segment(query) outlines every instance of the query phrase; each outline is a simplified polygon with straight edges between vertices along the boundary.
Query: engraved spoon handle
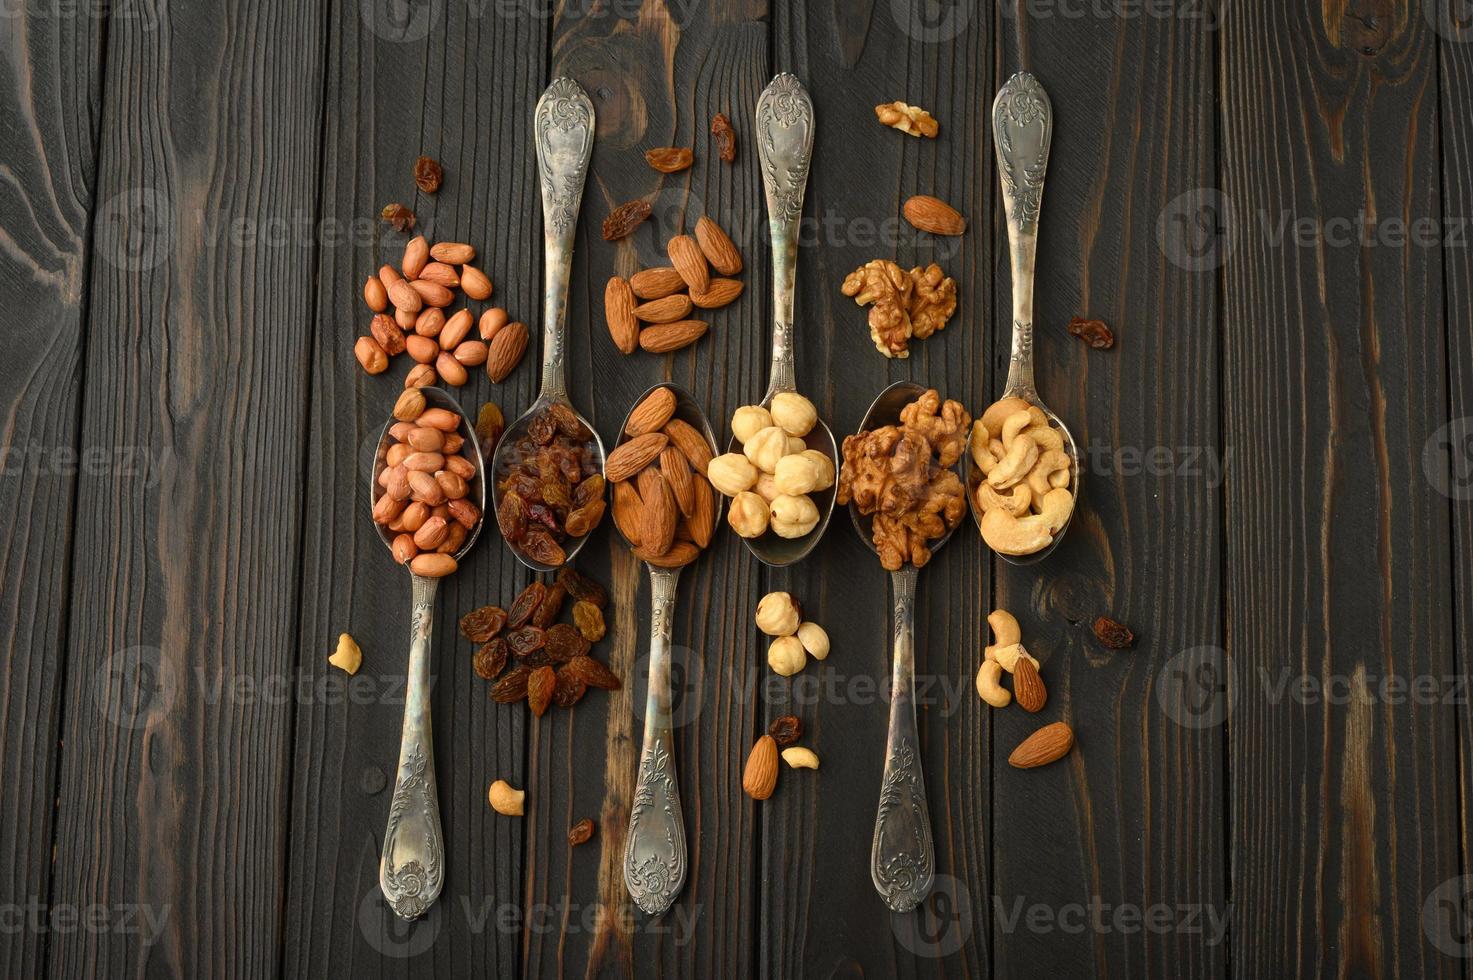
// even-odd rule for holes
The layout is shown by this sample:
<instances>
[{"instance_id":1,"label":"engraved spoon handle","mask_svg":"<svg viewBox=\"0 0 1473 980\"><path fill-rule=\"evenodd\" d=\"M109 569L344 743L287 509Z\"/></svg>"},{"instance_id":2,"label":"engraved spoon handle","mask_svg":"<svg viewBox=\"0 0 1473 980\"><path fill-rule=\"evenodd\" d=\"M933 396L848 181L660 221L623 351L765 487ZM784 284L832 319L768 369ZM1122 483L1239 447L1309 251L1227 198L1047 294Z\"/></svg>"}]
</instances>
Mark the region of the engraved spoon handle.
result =
<instances>
[{"instance_id":1,"label":"engraved spoon handle","mask_svg":"<svg viewBox=\"0 0 1473 980\"><path fill-rule=\"evenodd\" d=\"M534 115L534 136L542 197L545 265L543 324L544 330L541 399L567 400L565 367L567 302L573 248L583 191L594 141L594 107L581 86L565 77L554 80L539 98Z\"/></svg>"},{"instance_id":2,"label":"engraved spoon handle","mask_svg":"<svg viewBox=\"0 0 1473 980\"><path fill-rule=\"evenodd\" d=\"M414 575L410 660L407 673L407 689L397 776L381 855L380 884L384 896L397 915L408 920L422 916L439 895L443 884L444 852L434 766L431 724L429 662L433 621L433 607L438 579Z\"/></svg>"},{"instance_id":3,"label":"engraved spoon handle","mask_svg":"<svg viewBox=\"0 0 1473 980\"><path fill-rule=\"evenodd\" d=\"M908 565L891 574L895 596L892 695L884 774L872 845L871 866L873 882L886 906L895 912L909 912L929 894L934 874L934 850L919 748L914 699L914 603L917 569Z\"/></svg>"},{"instance_id":4,"label":"engraved spoon handle","mask_svg":"<svg viewBox=\"0 0 1473 980\"><path fill-rule=\"evenodd\" d=\"M756 113L757 145L766 198L773 262L774 321L771 378L765 402L778 392L796 390L793 343L796 264L801 215L812 153L815 121L812 101L801 83L792 74L782 73L775 76L758 98Z\"/></svg>"},{"instance_id":5,"label":"engraved spoon handle","mask_svg":"<svg viewBox=\"0 0 1473 980\"><path fill-rule=\"evenodd\" d=\"M1022 396L1036 403L1033 354L1033 298L1039 214L1053 126L1051 102L1034 75L1020 71L1006 82L995 97L992 113L993 137L1006 212L1011 263L1013 326L1011 358L1005 394Z\"/></svg>"},{"instance_id":6,"label":"engraved spoon handle","mask_svg":"<svg viewBox=\"0 0 1473 980\"><path fill-rule=\"evenodd\" d=\"M686 844L672 747L670 645L679 570L651 567L652 617L648 690L643 743L636 790L630 814L624 862L625 884L637 907L656 916L668 908L683 885L687 870Z\"/></svg>"}]
</instances>

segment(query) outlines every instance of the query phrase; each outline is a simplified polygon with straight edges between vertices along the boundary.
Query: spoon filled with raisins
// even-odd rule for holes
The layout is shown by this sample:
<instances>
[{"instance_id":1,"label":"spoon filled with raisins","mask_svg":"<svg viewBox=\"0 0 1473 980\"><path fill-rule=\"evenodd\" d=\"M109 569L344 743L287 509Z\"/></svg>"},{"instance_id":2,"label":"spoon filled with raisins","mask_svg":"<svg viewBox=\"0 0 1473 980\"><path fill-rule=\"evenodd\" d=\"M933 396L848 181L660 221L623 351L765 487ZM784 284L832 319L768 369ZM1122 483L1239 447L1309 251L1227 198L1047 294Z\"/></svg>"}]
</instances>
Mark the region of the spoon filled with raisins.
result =
<instances>
[{"instance_id":1,"label":"spoon filled with raisins","mask_svg":"<svg viewBox=\"0 0 1473 980\"><path fill-rule=\"evenodd\" d=\"M493 503L504 540L523 563L538 571L552 571L572 559L604 515L604 448L595 430L569 401L566 378L566 317L572 252L583 191L594 139L594 108L584 90L569 78L557 78L541 96L534 111L534 135L542 195L545 269L541 390L534 404L508 427L498 444L492 461Z\"/></svg>"}]
</instances>

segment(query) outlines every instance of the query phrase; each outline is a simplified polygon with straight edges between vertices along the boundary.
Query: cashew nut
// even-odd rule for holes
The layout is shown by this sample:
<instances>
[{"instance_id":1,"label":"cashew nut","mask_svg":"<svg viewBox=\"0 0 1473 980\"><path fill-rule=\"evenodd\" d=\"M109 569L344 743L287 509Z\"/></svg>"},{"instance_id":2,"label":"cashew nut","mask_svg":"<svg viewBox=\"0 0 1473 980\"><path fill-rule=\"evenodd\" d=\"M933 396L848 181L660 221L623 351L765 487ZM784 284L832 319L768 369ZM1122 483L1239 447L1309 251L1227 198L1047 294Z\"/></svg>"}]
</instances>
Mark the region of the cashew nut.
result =
<instances>
[{"instance_id":1,"label":"cashew nut","mask_svg":"<svg viewBox=\"0 0 1473 980\"><path fill-rule=\"evenodd\" d=\"M1007 645L996 645L991 648L992 658L990 662L998 664L1000 669L1013 673L1019 660L1025 658L1029 660L1037 669L1040 665L1036 658L1029 654L1023 644L1017 642Z\"/></svg>"},{"instance_id":2,"label":"cashew nut","mask_svg":"<svg viewBox=\"0 0 1473 980\"><path fill-rule=\"evenodd\" d=\"M1056 488L1064 488L1068 486L1070 479L1071 471L1068 467L1064 469L1056 471L1049 476L1049 482L1051 487Z\"/></svg>"},{"instance_id":3,"label":"cashew nut","mask_svg":"<svg viewBox=\"0 0 1473 980\"><path fill-rule=\"evenodd\" d=\"M1032 422L1029 410L1022 410L1011 415L1004 421L1001 436L1004 447L1010 450L1018 434L1027 428Z\"/></svg>"},{"instance_id":4,"label":"cashew nut","mask_svg":"<svg viewBox=\"0 0 1473 980\"><path fill-rule=\"evenodd\" d=\"M990 433L997 433L1001 431L1004 420L1009 416L1017 412L1026 410L1031 407L1026 400L1015 396L1009 396L994 403L985 410L982 416L982 421Z\"/></svg>"},{"instance_id":5,"label":"cashew nut","mask_svg":"<svg viewBox=\"0 0 1473 980\"><path fill-rule=\"evenodd\" d=\"M1041 499L1052 487L1051 478L1054 473L1062 469L1067 473L1072 461L1068 455L1060 450L1049 450L1040 453L1038 460L1028 474L1027 483L1035 496Z\"/></svg>"},{"instance_id":6,"label":"cashew nut","mask_svg":"<svg viewBox=\"0 0 1473 980\"><path fill-rule=\"evenodd\" d=\"M1023 520L1022 524L1031 521L1039 521L1046 525L1050 535L1057 533L1068 522L1074 503L1073 495L1066 489L1056 488L1049 490L1041 499L1039 504L1040 514Z\"/></svg>"},{"instance_id":7,"label":"cashew nut","mask_svg":"<svg viewBox=\"0 0 1473 980\"><path fill-rule=\"evenodd\" d=\"M329 663L351 675L355 674L361 665L362 659L361 649L348 633L341 633L336 650L328 659Z\"/></svg>"},{"instance_id":8,"label":"cashew nut","mask_svg":"<svg viewBox=\"0 0 1473 980\"><path fill-rule=\"evenodd\" d=\"M1002 460L996 465L988 475L988 482L998 489L1005 489L1024 479L1038 459L1038 448L1031 438L1021 436L1015 438Z\"/></svg>"},{"instance_id":9,"label":"cashew nut","mask_svg":"<svg viewBox=\"0 0 1473 980\"><path fill-rule=\"evenodd\" d=\"M790 768L805 768L815 770L819 768L819 760L815 753L810 749L798 746L792 746L782 750L781 755Z\"/></svg>"},{"instance_id":10,"label":"cashew nut","mask_svg":"<svg viewBox=\"0 0 1473 980\"><path fill-rule=\"evenodd\" d=\"M503 780L498 779L491 784L488 793L488 799L491 806L498 813L509 816L523 816L525 791L512 788L508 783Z\"/></svg>"},{"instance_id":11,"label":"cashew nut","mask_svg":"<svg viewBox=\"0 0 1473 980\"><path fill-rule=\"evenodd\" d=\"M1021 629L1019 623L1012 614L1002 609L997 609L988 615L987 622L993 634L995 646L1007 646L1019 643L1021 639Z\"/></svg>"},{"instance_id":12,"label":"cashew nut","mask_svg":"<svg viewBox=\"0 0 1473 980\"><path fill-rule=\"evenodd\" d=\"M1012 700L1012 694L1000 684L1002 668L997 660L984 660L976 675L976 688L979 695L986 703L998 709L1007 706Z\"/></svg>"},{"instance_id":13,"label":"cashew nut","mask_svg":"<svg viewBox=\"0 0 1473 980\"><path fill-rule=\"evenodd\" d=\"M1005 495L986 482L978 484L976 492L977 503L984 513L995 507L1003 507L1015 516L1024 516L1029 513L1033 498L1033 494L1028 483L1018 483L1012 489L1010 494Z\"/></svg>"},{"instance_id":14,"label":"cashew nut","mask_svg":"<svg viewBox=\"0 0 1473 980\"><path fill-rule=\"evenodd\" d=\"M1046 423L1040 424L1034 424L1024 430L1039 446L1041 450L1063 450L1063 439L1060 432Z\"/></svg>"},{"instance_id":15,"label":"cashew nut","mask_svg":"<svg viewBox=\"0 0 1473 980\"><path fill-rule=\"evenodd\" d=\"M1052 535L1044 521L1037 517L1018 518L1001 508L995 508L986 512L981 522L981 533L988 546L1000 554L1017 555L1033 554L1052 543Z\"/></svg>"},{"instance_id":16,"label":"cashew nut","mask_svg":"<svg viewBox=\"0 0 1473 980\"><path fill-rule=\"evenodd\" d=\"M974 422L970 438L970 448L974 461L984 475L990 472L997 460L990 448L990 436L986 427L980 419Z\"/></svg>"}]
</instances>

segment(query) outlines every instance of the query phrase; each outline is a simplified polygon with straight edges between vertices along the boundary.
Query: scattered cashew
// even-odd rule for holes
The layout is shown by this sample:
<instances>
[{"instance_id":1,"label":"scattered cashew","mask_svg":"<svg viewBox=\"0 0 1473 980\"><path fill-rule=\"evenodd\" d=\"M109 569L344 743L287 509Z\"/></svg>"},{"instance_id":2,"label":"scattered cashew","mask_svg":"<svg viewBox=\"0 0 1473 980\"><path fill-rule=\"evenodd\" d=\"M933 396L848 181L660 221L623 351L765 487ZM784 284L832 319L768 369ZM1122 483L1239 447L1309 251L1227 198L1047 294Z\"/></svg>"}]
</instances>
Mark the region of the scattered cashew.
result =
<instances>
[{"instance_id":1,"label":"scattered cashew","mask_svg":"<svg viewBox=\"0 0 1473 980\"><path fill-rule=\"evenodd\" d=\"M1074 504L1073 495L1066 489L1055 487L1042 496L1039 506L1041 511L1038 515L1024 519L1021 523L1032 521L1038 521L1046 525L1049 535L1056 534L1069 520Z\"/></svg>"},{"instance_id":2,"label":"scattered cashew","mask_svg":"<svg viewBox=\"0 0 1473 980\"><path fill-rule=\"evenodd\" d=\"M1029 483L1019 483L1012 487L1010 494L1004 494L985 481L978 485L976 492L977 503L984 513L996 507L1001 507L1015 516L1024 516L1029 513L1033 497L1033 493Z\"/></svg>"},{"instance_id":3,"label":"scattered cashew","mask_svg":"<svg viewBox=\"0 0 1473 980\"><path fill-rule=\"evenodd\" d=\"M362 659L361 649L348 633L341 633L336 650L328 659L329 663L351 675L355 674L361 665Z\"/></svg>"},{"instance_id":4,"label":"scattered cashew","mask_svg":"<svg viewBox=\"0 0 1473 980\"><path fill-rule=\"evenodd\" d=\"M1021 628L1015 617L1004 609L997 609L988 615L987 621L994 638L994 646L1006 646L1019 643L1021 639Z\"/></svg>"},{"instance_id":5,"label":"scattered cashew","mask_svg":"<svg viewBox=\"0 0 1473 980\"><path fill-rule=\"evenodd\" d=\"M1005 489L1024 479L1038 459L1038 448L1031 438L1017 437L1007 449L1006 455L992 470L988 477L988 482L998 489Z\"/></svg>"},{"instance_id":6,"label":"scattered cashew","mask_svg":"<svg viewBox=\"0 0 1473 980\"><path fill-rule=\"evenodd\" d=\"M1048 450L1040 453L1038 460L1027 476L1027 483L1034 495L1041 499L1053 486L1051 482L1052 475L1062 469L1067 472L1072 462L1069 456L1061 450Z\"/></svg>"},{"instance_id":7,"label":"scattered cashew","mask_svg":"<svg viewBox=\"0 0 1473 980\"><path fill-rule=\"evenodd\" d=\"M1002 665L996 660L985 659L979 668L976 678L976 688L979 695L986 703L995 708L1005 707L1012 701L1012 694L1000 684Z\"/></svg>"},{"instance_id":8,"label":"scattered cashew","mask_svg":"<svg viewBox=\"0 0 1473 980\"><path fill-rule=\"evenodd\" d=\"M1021 555L1032 554L1052 544L1052 535L1045 524L1034 517L1018 518L1001 508L995 508L985 513L981 522L981 533L988 546L1000 554Z\"/></svg>"},{"instance_id":9,"label":"scattered cashew","mask_svg":"<svg viewBox=\"0 0 1473 980\"><path fill-rule=\"evenodd\" d=\"M513 816L523 816L525 791L512 788L508 783L503 780L498 779L491 784L488 793L488 800L493 809L504 815Z\"/></svg>"},{"instance_id":10,"label":"scattered cashew","mask_svg":"<svg viewBox=\"0 0 1473 980\"><path fill-rule=\"evenodd\" d=\"M815 770L819 768L819 760L815 753L810 749L798 746L792 746L782 750L781 755L790 768L805 768Z\"/></svg>"},{"instance_id":11,"label":"scattered cashew","mask_svg":"<svg viewBox=\"0 0 1473 980\"><path fill-rule=\"evenodd\" d=\"M1025 658L1031 662L1035 668L1040 666L1039 662L1026 649L1019 641L1008 645L994 645L991 649L992 658L989 662L998 664L1001 670L1013 673L1019 660Z\"/></svg>"}]
</instances>

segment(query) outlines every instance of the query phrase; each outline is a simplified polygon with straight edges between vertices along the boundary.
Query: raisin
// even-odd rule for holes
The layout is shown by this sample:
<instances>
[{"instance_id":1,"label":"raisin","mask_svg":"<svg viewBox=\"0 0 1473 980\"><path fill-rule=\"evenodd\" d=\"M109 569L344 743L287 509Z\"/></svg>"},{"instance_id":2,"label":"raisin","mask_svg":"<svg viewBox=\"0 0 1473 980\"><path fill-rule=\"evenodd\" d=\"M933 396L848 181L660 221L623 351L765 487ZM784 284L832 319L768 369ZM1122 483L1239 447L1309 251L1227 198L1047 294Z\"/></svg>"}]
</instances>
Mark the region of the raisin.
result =
<instances>
[{"instance_id":1,"label":"raisin","mask_svg":"<svg viewBox=\"0 0 1473 980\"><path fill-rule=\"evenodd\" d=\"M570 846L578 846L590 840L595 832L597 826L591 818L583 818L571 827L568 833L568 841Z\"/></svg>"},{"instance_id":2,"label":"raisin","mask_svg":"<svg viewBox=\"0 0 1473 980\"><path fill-rule=\"evenodd\" d=\"M497 703L513 703L524 699L527 695L527 683L533 669L519 664L494 683L490 691L490 698Z\"/></svg>"},{"instance_id":3,"label":"raisin","mask_svg":"<svg viewBox=\"0 0 1473 980\"><path fill-rule=\"evenodd\" d=\"M459 624L460 631L472 642L482 644L490 640L502 630L507 622L507 612L498 606L487 605L474 610L462 617Z\"/></svg>"},{"instance_id":4,"label":"raisin","mask_svg":"<svg viewBox=\"0 0 1473 980\"><path fill-rule=\"evenodd\" d=\"M648 164L654 169L662 173L674 173L688 169L693 163L693 149L682 147L664 147L647 150L645 156Z\"/></svg>"},{"instance_id":5,"label":"raisin","mask_svg":"<svg viewBox=\"0 0 1473 980\"><path fill-rule=\"evenodd\" d=\"M539 473L541 495L544 502L552 506L567 509L571 508L573 499L570 483L558 467L556 460L547 456L540 458Z\"/></svg>"},{"instance_id":6,"label":"raisin","mask_svg":"<svg viewBox=\"0 0 1473 980\"><path fill-rule=\"evenodd\" d=\"M1110 349L1114 343L1114 334L1103 321L1074 317L1069 321L1067 328L1070 333L1078 337L1094 349Z\"/></svg>"},{"instance_id":7,"label":"raisin","mask_svg":"<svg viewBox=\"0 0 1473 980\"><path fill-rule=\"evenodd\" d=\"M563 708L570 708L578 702L586 692L588 686L573 673L565 668L557 668L557 680L553 697L554 703Z\"/></svg>"},{"instance_id":8,"label":"raisin","mask_svg":"<svg viewBox=\"0 0 1473 980\"><path fill-rule=\"evenodd\" d=\"M476 434L480 442L483 456L487 461L492 459L496 447L505 428L504 416L499 406L491 402L487 402L481 408L478 414L475 429Z\"/></svg>"},{"instance_id":9,"label":"raisin","mask_svg":"<svg viewBox=\"0 0 1473 980\"><path fill-rule=\"evenodd\" d=\"M629 234L651 215L652 207L649 201L642 199L636 199L613 209L602 224L602 237L607 241L621 239Z\"/></svg>"},{"instance_id":10,"label":"raisin","mask_svg":"<svg viewBox=\"0 0 1473 980\"><path fill-rule=\"evenodd\" d=\"M570 406L562 403L554 403L548 408L548 413L552 418L559 433L570 438L581 440L587 437L586 431L577 415Z\"/></svg>"},{"instance_id":11,"label":"raisin","mask_svg":"<svg viewBox=\"0 0 1473 980\"><path fill-rule=\"evenodd\" d=\"M507 633L505 638L508 644L511 653L519 657L525 657L543 648L546 641L545 631L535 626L525 626Z\"/></svg>"},{"instance_id":12,"label":"raisin","mask_svg":"<svg viewBox=\"0 0 1473 980\"><path fill-rule=\"evenodd\" d=\"M531 672L527 682L526 697L533 714L538 717L544 714L551 702L554 689L556 685L556 676L553 666L541 666Z\"/></svg>"},{"instance_id":13,"label":"raisin","mask_svg":"<svg viewBox=\"0 0 1473 980\"><path fill-rule=\"evenodd\" d=\"M717 142L718 156L723 162L730 163L735 160L736 152L736 137L735 132L727 116L723 113L717 112L711 121L711 133Z\"/></svg>"},{"instance_id":14,"label":"raisin","mask_svg":"<svg viewBox=\"0 0 1473 980\"><path fill-rule=\"evenodd\" d=\"M588 654L591 645L576 628L570 625L561 623L551 626L546 632L545 651L554 661L567 662L578 656L584 656Z\"/></svg>"},{"instance_id":15,"label":"raisin","mask_svg":"<svg viewBox=\"0 0 1473 980\"><path fill-rule=\"evenodd\" d=\"M443 170L440 164L432 158L427 156L420 156L415 163L413 173L415 182L422 192L433 194L440 188L443 178Z\"/></svg>"},{"instance_id":16,"label":"raisin","mask_svg":"<svg viewBox=\"0 0 1473 980\"><path fill-rule=\"evenodd\" d=\"M539 605L531 618L532 625L545 630L555 622L561 610L567 594L566 588L559 584L554 584L551 588L547 588L545 597Z\"/></svg>"},{"instance_id":17,"label":"raisin","mask_svg":"<svg viewBox=\"0 0 1473 980\"><path fill-rule=\"evenodd\" d=\"M478 649L473 660L473 667L478 676L489 681L495 679L505 667L508 657L508 645L505 639L498 637L487 642Z\"/></svg>"},{"instance_id":18,"label":"raisin","mask_svg":"<svg viewBox=\"0 0 1473 980\"><path fill-rule=\"evenodd\" d=\"M769 727L767 734L775 741L780 748L795 744L801 737L803 733L803 726L800 720L796 716L786 715L775 719Z\"/></svg>"},{"instance_id":19,"label":"raisin","mask_svg":"<svg viewBox=\"0 0 1473 980\"><path fill-rule=\"evenodd\" d=\"M398 232L406 232L413 229L416 223L416 218L413 212L402 204L394 203L385 206L381 211L381 218Z\"/></svg>"},{"instance_id":20,"label":"raisin","mask_svg":"<svg viewBox=\"0 0 1473 980\"><path fill-rule=\"evenodd\" d=\"M573 503L575 507L581 507L595 500L603 499L606 484L604 478L601 474L595 474L582 479L577 484L573 496ZM580 477L582 477L580 465Z\"/></svg>"},{"instance_id":21,"label":"raisin","mask_svg":"<svg viewBox=\"0 0 1473 980\"><path fill-rule=\"evenodd\" d=\"M570 512L565 522L565 530L568 536L576 538L581 537L591 532L598 524L604 515L607 505L602 499L591 502Z\"/></svg>"},{"instance_id":22,"label":"raisin","mask_svg":"<svg viewBox=\"0 0 1473 980\"><path fill-rule=\"evenodd\" d=\"M527 624L545 597L547 587L539 581L533 581L517 596L511 607L507 623L513 629L521 627Z\"/></svg>"},{"instance_id":23,"label":"raisin","mask_svg":"<svg viewBox=\"0 0 1473 980\"><path fill-rule=\"evenodd\" d=\"M1126 625L1107 617L1098 617L1093 625L1094 633L1101 644L1110 649L1124 649L1133 646L1135 638L1132 632Z\"/></svg>"},{"instance_id":24,"label":"raisin","mask_svg":"<svg viewBox=\"0 0 1473 980\"><path fill-rule=\"evenodd\" d=\"M622 685L618 678L608 667L587 655L573 657L564 669L572 672L574 676L588 685L606 690L619 690Z\"/></svg>"},{"instance_id":25,"label":"raisin","mask_svg":"<svg viewBox=\"0 0 1473 980\"><path fill-rule=\"evenodd\" d=\"M576 627L584 639L592 643L602 639L606 632L606 626L601 609L592 602L585 600L578 600L573 607L573 617Z\"/></svg>"},{"instance_id":26,"label":"raisin","mask_svg":"<svg viewBox=\"0 0 1473 980\"><path fill-rule=\"evenodd\" d=\"M498 525L505 540L514 544L522 540L527 531L527 502L520 494L513 490L505 493L497 510Z\"/></svg>"},{"instance_id":27,"label":"raisin","mask_svg":"<svg viewBox=\"0 0 1473 980\"><path fill-rule=\"evenodd\" d=\"M547 566L558 566L566 562L566 552L551 536L544 532L530 529L520 543L526 558Z\"/></svg>"},{"instance_id":28,"label":"raisin","mask_svg":"<svg viewBox=\"0 0 1473 980\"><path fill-rule=\"evenodd\" d=\"M528 438L537 445L546 446L551 442L556 433L556 422L550 413L544 412L533 419L529 424L527 432Z\"/></svg>"},{"instance_id":29,"label":"raisin","mask_svg":"<svg viewBox=\"0 0 1473 980\"><path fill-rule=\"evenodd\" d=\"M560 570L557 575L557 581L564 585L570 595L576 599L589 602L600 608L607 606L608 597L604 588L597 582L569 567Z\"/></svg>"},{"instance_id":30,"label":"raisin","mask_svg":"<svg viewBox=\"0 0 1473 980\"><path fill-rule=\"evenodd\" d=\"M528 507L528 516L531 523L540 527L529 528L529 535L534 529L540 533L543 529L554 534L561 534L555 511L548 504L534 504Z\"/></svg>"}]
</instances>

